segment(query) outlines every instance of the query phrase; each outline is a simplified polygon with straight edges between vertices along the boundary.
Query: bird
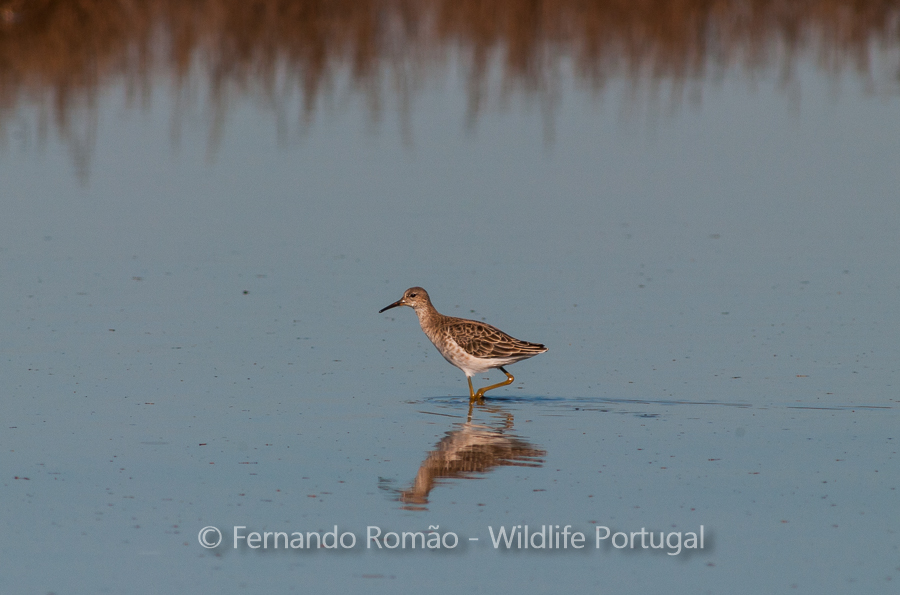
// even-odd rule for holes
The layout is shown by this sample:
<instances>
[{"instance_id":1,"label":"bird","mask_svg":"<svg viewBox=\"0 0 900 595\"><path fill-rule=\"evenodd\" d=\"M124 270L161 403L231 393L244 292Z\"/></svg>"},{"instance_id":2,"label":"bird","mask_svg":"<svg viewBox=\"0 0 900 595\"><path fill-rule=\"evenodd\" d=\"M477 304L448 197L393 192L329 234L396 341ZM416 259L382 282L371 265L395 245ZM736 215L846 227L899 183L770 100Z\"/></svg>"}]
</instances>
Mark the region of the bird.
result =
<instances>
[{"instance_id":1,"label":"bird","mask_svg":"<svg viewBox=\"0 0 900 595\"><path fill-rule=\"evenodd\" d=\"M514 377L502 367L548 351L544 345L519 340L484 322L442 315L434 307L426 290L420 287L411 287L405 291L401 299L381 309L379 314L399 306L407 306L413 308L419 320L422 329L444 358L466 374L470 393L470 402L484 398L485 392L513 383ZM475 391L472 382L472 376L496 367L507 376L507 380Z\"/></svg>"}]
</instances>

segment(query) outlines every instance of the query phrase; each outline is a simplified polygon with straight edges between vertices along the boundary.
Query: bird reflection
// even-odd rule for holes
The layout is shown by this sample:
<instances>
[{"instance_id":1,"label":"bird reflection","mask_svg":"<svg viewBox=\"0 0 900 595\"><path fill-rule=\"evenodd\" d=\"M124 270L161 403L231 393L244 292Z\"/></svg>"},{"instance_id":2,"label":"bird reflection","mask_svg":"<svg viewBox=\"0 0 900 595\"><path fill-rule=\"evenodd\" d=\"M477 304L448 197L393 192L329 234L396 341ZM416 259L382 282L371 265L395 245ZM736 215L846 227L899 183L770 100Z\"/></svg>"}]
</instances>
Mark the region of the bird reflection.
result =
<instances>
[{"instance_id":1,"label":"bird reflection","mask_svg":"<svg viewBox=\"0 0 900 595\"><path fill-rule=\"evenodd\" d=\"M498 467L506 466L541 467L546 452L519 436L512 433L514 418L512 414L496 406L471 402L465 423L456 423L437 444L422 463L411 486L404 490L397 490L397 499L404 504L403 508L413 510L424 510L430 492L441 480L458 478L473 479ZM480 423L472 421L475 409L488 413L491 419Z\"/></svg>"}]
</instances>

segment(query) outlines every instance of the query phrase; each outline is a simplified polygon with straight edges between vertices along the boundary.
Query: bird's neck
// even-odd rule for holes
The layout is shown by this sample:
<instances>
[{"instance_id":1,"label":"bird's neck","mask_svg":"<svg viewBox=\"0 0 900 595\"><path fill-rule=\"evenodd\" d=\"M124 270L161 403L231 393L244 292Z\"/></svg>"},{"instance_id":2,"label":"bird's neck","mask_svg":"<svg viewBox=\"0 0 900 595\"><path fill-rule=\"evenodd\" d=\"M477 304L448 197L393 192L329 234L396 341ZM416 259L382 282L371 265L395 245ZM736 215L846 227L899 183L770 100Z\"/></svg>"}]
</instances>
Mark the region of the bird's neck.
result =
<instances>
[{"instance_id":1,"label":"bird's neck","mask_svg":"<svg viewBox=\"0 0 900 595\"><path fill-rule=\"evenodd\" d=\"M429 336L437 327L439 321L442 317L430 303L426 305L415 309L416 314L423 330Z\"/></svg>"}]
</instances>

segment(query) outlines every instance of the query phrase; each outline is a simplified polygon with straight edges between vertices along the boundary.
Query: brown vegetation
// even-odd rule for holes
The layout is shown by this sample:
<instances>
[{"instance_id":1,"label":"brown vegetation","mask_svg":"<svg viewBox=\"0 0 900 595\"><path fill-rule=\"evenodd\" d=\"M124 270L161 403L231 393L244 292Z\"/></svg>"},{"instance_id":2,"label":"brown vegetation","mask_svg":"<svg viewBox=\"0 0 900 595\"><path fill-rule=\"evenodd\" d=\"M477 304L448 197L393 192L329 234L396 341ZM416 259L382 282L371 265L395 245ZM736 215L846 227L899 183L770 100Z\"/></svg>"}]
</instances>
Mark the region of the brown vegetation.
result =
<instances>
[{"instance_id":1,"label":"brown vegetation","mask_svg":"<svg viewBox=\"0 0 900 595\"><path fill-rule=\"evenodd\" d=\"M312 117L319 99L338 73L346 73L377 114L381 86L388 82L401 97L414 91L417 77L428 68L446 63L448 53L458 55L466 71L471 115L477 114L485 97L488 68L499 65L503 89L528 93L552 88L563 60L570 61L577 79L598 90L613 76L625 76L635 85L664 80L678 86L725 68L759 69L773 66L788 74L799 53L813 53L820 67L836 73L850 68L871 78L873 50L896 50L900 39L900 0L383 0L278 0L233 2L220 0L0 0L0 126L21 102L39 105L65 135L70 110L91 106L98 92L107 85L124 83L132 96L144 96L159 75L175 81L176 87L198 74L208 79L212 103L220 103L228 93L300 94L305 118ZM888 82L896 85L899 74L895 63Z\"/></svg>"}]
</instances>

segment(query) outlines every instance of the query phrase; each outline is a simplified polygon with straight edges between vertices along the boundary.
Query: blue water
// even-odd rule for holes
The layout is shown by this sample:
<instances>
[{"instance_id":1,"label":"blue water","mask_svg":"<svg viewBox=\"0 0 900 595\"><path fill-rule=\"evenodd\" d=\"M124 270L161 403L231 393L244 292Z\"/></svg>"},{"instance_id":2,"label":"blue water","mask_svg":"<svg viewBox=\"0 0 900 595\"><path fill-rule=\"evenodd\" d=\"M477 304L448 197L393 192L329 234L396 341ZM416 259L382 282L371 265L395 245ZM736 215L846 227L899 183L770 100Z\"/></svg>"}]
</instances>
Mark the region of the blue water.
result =
<instances>
[{"instance_id":1,"label":"blue water","mask_svg":"<svg viewBox=\"0 0 900 595\"><path fill-rule=\"evenodd\" d=\"M249 98L233 103L220 141L211 144L207 120L186 118L172 140L173 96L161 81L145 109L127 107L121 87L111 86L97 100L97 125L86 174L64 142L9 144L0 161L5 216L0 220L0 373L3 383L0 477L5 505L0 590L6 593L67 593L443 591L542 593L599 588L601 592L738 593L890 593L900 579L898 506L898 310L900 290L900 124L897 95L868 95L851 79L837 81L804 62L797 71L803 99L791 99L766 72L752 86L739 71L702 83L702 101L674 108L649 104L628 111L629 81L612 80L601 100L565 76L550 115L524 102L489 108L467 127L465 93L451 66L429 79L407 114L390 102L374 125L361 104L320 113L303 136L279 143L272 114ZM517 380L469 411L465 376L436 353L408 309L376 313L412 285L425 286L440 312L487 321L522 339L547 344L549 352L510 367ZM353 533L356 547L305 549L231 547L238 532ZM524 526L585 534L584 549L495 549L491 534ZM621 533L704 533L704 548L673 550L596 545L597 526ZM457 536L458 547L379 549L365 538L369 529ZM203 549L197 534L211 525L224 535L219 548Z\"/></svg>"}]
</instances>

